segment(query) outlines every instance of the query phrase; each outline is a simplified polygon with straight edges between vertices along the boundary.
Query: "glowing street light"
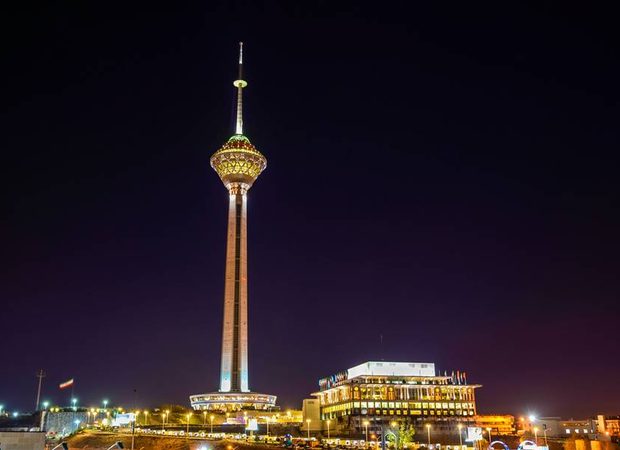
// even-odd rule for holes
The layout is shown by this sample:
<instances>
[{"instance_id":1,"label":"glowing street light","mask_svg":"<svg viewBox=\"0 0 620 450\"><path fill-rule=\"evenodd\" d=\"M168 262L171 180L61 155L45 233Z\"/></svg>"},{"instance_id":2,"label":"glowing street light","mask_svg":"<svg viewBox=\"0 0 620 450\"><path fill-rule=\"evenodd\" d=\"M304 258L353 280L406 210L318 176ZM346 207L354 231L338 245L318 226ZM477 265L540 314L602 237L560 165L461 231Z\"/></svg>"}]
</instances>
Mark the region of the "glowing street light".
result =
<instances>
[{"instance_id":1,"label":"glowing street light","mask_svg":"<svg viewBox=\"0 0 620 450\"><path fill-rule=\"evenodd\" d=\"M364 419L363 424L365 428L365 438L366 444L368 441L368 429L369 421Z\"/></svg>"},{"instance_id":2,"label":"glowing street light","mask_svg":"<svg viewBox=\"0 0 620 450\"><path fill-rule=\"evenodd\" d=\"M149 413L148 410L145 410L143 413L145 418L144 419L144 426L148 426L148 417Z\"/></svg>"},{"instance_id":3,"label":"glowing street light","mask_svg":"<svg viewBox=\"0 0 620 450\"><path fill-rule=\"evenodd\" d=\"M44 409L46 410L48 408L49 404L49 402L48 401L44 401L42 404ZM0 407L0 411L1 413L1 409Z\"/></svg>"},{"instance_id":4,"label":"glowing street light","mask_svg":"<svg viewBox=\"0 0 620 450\"><path fill-rule=\"evenodd\" d=\"M395 448L398 449L398 431L397 426L398 428L398 424L396 421L392 421L391 423L390 421L390 426L395 430L393 434L395 439Z\"/></svg>"},{"instance_id":5,"label":"glowing street light","mask_svg":"<svg viewBox=\"0 0 620 450\"><path fill-rule=\"evenodd\" d=\"M210 431L212 435L213 433L213 427L214 415L210 415Z\"/></svg>"},{"instance_id":6,"label":"glowing street light","mask_svg":"<svg viewBox=\"0 0 620 450\"><path fill-rule=\"evenodd\" d=\"M311 419L307 419L306 421L307 425L308 439L309 441L310 439L310 427Z\"/></svg>"},{"instance_id":7,"label":"glowing street light","mask_svg":"<svg viewBox=\"0 0 620 450\"><path fill-rule=\"evenodd\" d=\"M186 415L187 419L187 434L189 434L189 432L190 418L192 417L192 413L189 413Z\"/></svg>"},{"instance_id":8,"label":"glowing street light","mask_svg":"<svg viewBox=\"0 0 620 450\"><path fill-rule=\"evenodd\" d=\"M430 424L426 424L428 439L428 446L430 449L431 441L431 426Z\"/></svg>"},{"instance_id":9,"label":"glowing street light","mask_svg":"<svg viewBox=\"0 0 620 450\"><path fill-rule=\"evenodd\" d=\"M76 411L77 407L76 408L77 402L77 398L72 398L71 400L72 406L74 411Z\"/></svg>"},{"instance_id":10,"label":"glowing street light","mask_svg":"<svg viewBox=\"0 0 620 450\"><path fill-rule=\"evenodd\" d=\"M462 424L458 424L457 426L459 431L459 439L460 445L462 448L462 430L463 426Z\"/></svg>"},{"instance_id":11,"label":"glowing street light","mask_svg":"<svg viewBox=\"0 0 620 450\"><path fill-rule=\"evenodd\" d=\"M164 431L165 421L166 416L166 412L162 412L162 418L161 422L162 426L162 431Z\"/></svg>"}]
</instances>

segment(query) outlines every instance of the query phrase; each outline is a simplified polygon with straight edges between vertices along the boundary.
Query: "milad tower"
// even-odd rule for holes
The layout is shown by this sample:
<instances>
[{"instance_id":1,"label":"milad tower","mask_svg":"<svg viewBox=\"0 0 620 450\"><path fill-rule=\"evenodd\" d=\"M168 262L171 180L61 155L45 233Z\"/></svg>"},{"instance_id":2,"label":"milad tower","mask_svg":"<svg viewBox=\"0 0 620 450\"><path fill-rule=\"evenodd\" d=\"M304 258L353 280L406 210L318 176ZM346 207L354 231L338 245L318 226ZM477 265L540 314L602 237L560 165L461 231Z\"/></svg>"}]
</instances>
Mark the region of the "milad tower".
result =
<instances>
[{"instance_id":1,"label":"milad tower","mask_svg":"<svg viewBox=\"0 0 620 450\"><path fill-rule=\"evenodd\" d=\"M192 395L190 399L192 407L197 410L208 410L231 411L250 408L268 410L275 406L276 396L251 392L249 388L248 372L248 322L247 305L248 299L247 274L247 193L262 171L266 168L267 160L250 142L243 132L243 90L248 84L243 78L243 43L240 43L238 78L232 83L236 87L237 99L236 124L235 133L210 159L211 166L216 171L229 193L229 207L226 258L220 387L218 392Z\"/></svg>"}]
</instances>

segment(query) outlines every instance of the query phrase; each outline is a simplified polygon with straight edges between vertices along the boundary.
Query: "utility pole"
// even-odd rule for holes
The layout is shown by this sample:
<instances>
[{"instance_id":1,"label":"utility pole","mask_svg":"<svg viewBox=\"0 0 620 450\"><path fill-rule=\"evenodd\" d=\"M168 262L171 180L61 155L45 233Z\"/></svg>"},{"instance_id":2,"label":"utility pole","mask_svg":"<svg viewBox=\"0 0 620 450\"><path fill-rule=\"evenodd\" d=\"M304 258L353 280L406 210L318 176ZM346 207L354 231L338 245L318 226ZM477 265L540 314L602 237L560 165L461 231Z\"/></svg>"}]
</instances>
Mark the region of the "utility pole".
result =
<instances>
[{"instance_id":1,"label":"utility pole","mask_svg":"<svg viewBox=\"0 0 620 450\"><path fill-rule=\"evenodd\" d=\"M40 370L36 376L38 379L38 387L36 400L35 411L39 411L40 399L41 392L42 386L42 380L46 375L42 368Z\"/></svg>"}]
</instances>

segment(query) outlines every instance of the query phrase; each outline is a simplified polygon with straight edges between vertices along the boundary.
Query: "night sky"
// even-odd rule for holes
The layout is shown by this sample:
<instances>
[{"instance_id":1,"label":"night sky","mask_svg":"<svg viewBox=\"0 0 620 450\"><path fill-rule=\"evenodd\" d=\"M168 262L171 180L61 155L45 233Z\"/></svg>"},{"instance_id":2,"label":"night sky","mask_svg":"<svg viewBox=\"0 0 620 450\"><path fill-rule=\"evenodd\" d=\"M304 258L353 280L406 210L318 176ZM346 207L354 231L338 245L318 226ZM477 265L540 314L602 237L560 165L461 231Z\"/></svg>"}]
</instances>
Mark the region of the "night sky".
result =
<instances>
[{"instance_id":1,"label":"night sky","mask_svg":"<svg viewBox=\"0 0 620 450\"><path fill-rule=\"evenodd\" d=\"M237 42L245 41L245 132L269 162L249 195L250 388L278 395L282 407L295 407L316 388L318 378L369 360L430 361L442 371L465 370L469 381L485 385L478 392L479 412L575 416L620 412L618 343L620 222L618 170L620 50L617 16L598 3L504 2L324 2L259 1L138 3L134 2L56 2L1 11L3 50L0 165L3 198L0 219L0 404L23 411L34 408L37 369L47 370L43 398L66 405L69 393L58 391L58 383L73 377L80 404L98 404L105 396L114 404L156 406L165 402L189 405L188 395L218 388L227 208L227 192L208 160L232 133Z\"/></svg>"}]
</instances>

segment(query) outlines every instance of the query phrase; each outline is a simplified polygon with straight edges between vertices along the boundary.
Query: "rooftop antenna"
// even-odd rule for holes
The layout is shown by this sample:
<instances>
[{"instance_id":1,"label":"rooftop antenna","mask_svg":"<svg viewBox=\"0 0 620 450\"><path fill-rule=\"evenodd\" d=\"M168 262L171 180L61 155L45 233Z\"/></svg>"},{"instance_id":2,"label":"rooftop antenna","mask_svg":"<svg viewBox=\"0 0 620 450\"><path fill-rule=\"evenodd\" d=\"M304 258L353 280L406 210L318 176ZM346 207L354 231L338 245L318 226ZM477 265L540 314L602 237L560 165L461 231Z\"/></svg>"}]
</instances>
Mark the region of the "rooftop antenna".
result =
<instances>
[{"instance_id":1,"label":"rooftop antenna","mask_svg":"<svg viewBox=\"0 0 620 450\"><path fill-rule=\"evenodd\" d=\"M235 134L239 135L243 135L242 98L242 89L247 86L247 82L243 80L243 42L239 42L239 51L238 74L238 79L233 82L233 84L237 89L237 106L236 123L236 127Z\"/></svg>"}]
</instances>

